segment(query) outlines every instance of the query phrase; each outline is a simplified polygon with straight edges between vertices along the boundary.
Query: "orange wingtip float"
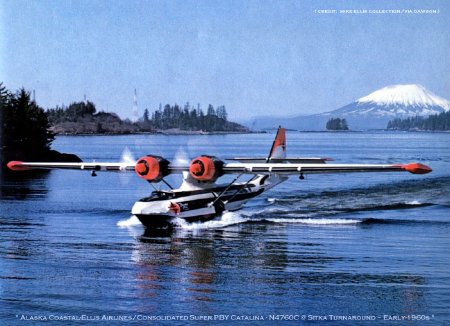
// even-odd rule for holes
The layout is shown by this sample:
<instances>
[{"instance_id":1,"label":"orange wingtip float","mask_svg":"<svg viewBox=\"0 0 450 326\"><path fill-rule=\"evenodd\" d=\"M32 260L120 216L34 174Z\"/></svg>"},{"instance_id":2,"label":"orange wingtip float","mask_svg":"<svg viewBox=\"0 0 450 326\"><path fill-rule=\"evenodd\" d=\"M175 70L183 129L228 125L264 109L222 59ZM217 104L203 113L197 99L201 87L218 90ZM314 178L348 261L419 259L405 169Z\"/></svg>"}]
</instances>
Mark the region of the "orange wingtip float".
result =
<instances>
[{"instance_id":1,"label":"orange wingtip float","mask_svg":"<svg viewBox=\"0 0 450 326\"><path fill-rule=\"evenodd\" d=\"M426 174L432 172L432 169L426 165L419 163L408 163L410 164L405 164L399 165L402 169L411 173L416 174Z\"/></svg>"},{"instance_id":2,"label":"orange wingtip float","mask_svg":"<svg viewBox=\"0 0 450 326\"><path fill-rule=\"evenodd\" d=\"M16 171L21 171L30 170L30 168L24 167L22 161L11 161L7 163L7 167L11 170Z\"/></svg>"}]
</instances>

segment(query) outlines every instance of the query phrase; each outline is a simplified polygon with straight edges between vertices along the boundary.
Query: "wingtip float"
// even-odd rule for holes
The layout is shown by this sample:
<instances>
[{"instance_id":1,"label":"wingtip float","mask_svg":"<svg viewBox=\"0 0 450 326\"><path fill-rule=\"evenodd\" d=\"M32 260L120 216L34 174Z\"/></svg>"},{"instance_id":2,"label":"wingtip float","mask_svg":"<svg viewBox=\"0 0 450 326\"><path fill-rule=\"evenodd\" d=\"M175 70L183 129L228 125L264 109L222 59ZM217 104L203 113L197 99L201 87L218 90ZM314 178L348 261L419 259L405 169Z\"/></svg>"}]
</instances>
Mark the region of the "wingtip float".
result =
<instances>
[{"instance_id":1,"label":"wingtip float","mask_svg":"<svg viewBox=\"0 0 450 326\"><path fill-rule=\"evenodd\" d=\"M7 163L7 166L10 170L15 171L22 171L29 170L31 169L24 166L23 165L24 162L20 161L11 161Z\"/></svg>"},{"instance_id":2,"label":"wingtip float","mask_svg":"<svg viewBox=\"0 0 450 326\"><path fill-rule=\"evenodd\" d=\"M415 174L426 174L432 171L430 167L420 163L396 164L326 164L332 159L326 158L312 158L308 157L288 158L286 154L286 137L284 128L279 128L271 149L268 158L256 157L235 158L231 160L239 163L227 163L214 156L203 155L192 160L190 164L182 165L173 165L167 160L159 156L149 155L143 157L134 163L114 163L108 162L102 163L96 162L92 163L32 162L12 161L7 164L8 168L14 171L20 171L34 169L74 169L92 171L93 175L95 171L134 171L138 176L151 184L161 182L165 183L170 189L163 191L154 191L147 197L135 202L131 212L147 227L164 227L171 226L177 218L181 218L188 222L207 221L219 216L225 211L235 211L241 209L247 201L257 196L288 179L288 175L297 175L302 181L305 174L326 173L378 172L409 172ZM183 172L184 181L179 189L173 189L164 178L170 174ZM216 184L216 180L225 174L233 174L237 175L231 182L223 184ZM250 175L248 181L236 181L244 175Z\"/></svg>"},{"instance_id":3,"label":"wingtip float","mask_svg":"<svg viewBox=\"0 0 450 326\"><path fill-rule=\"evenodd\" d=\"M432 172L432 170L429 166L419 163L410 163L406 164L402 164L398 166L403 170L407 171L413 174L426 174Z\"/></svg>"}]
</instances>

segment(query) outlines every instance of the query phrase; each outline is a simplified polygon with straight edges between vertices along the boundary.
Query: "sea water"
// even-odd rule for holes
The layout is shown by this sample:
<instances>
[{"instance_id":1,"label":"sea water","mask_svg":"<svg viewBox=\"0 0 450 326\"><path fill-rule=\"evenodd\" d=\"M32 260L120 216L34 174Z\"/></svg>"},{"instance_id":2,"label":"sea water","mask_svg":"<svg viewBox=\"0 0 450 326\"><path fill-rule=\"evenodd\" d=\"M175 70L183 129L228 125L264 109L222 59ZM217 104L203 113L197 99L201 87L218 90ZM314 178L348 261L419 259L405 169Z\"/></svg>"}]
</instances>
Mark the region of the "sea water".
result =
<instances>
[{"instance_id":1,"label":"sea water","mask_svg":"<svg viewBox=\"0 0 450 326\"><path fill-rule=\"evenodd\" d=\"M224 213L222 218L204 223L189 224L180 219L172 232L146 230L130 212L133 203L151 192L153 187L133 173L98 173L97 178L84 171L54 171L29 178L3 178L1 185L0 216L0 320L5 326L41 321L59 324L100 322L155 323L180 325L222 321L245 324L309 322L335 324L449 324L450 318L450 133L309 133L287 132L288 156L332 157L335 163L402 163L418 161L432 166L433 172L424 176L405 173L381 173L309 175L302 181L296 176L251 201L241 211ZM274 134L180 136L149 135L57 137L53 145L56 150L78 154L85 162L118 161L124 156L132 160L147 154L160 155L172 161L185 161L198 155L207 154L225 158L236 156L267 156ZM166 178L173 187L180 185L180 175Z\"/></svg>"}]
</instances>

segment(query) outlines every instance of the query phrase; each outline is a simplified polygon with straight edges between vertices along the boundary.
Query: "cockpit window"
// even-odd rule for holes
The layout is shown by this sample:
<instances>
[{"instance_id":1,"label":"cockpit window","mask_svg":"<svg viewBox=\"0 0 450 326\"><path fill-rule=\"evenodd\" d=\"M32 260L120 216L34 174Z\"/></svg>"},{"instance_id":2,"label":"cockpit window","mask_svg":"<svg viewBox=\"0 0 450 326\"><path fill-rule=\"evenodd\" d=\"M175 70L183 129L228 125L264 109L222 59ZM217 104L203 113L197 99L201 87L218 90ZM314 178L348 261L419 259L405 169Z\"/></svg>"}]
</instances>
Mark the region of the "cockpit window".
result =
<instances>
[{"instance_id":1,"label":"cockpit window","mask_svg":"<svg viewBox=\"0 0 450 326\"><path fill-rule=\"evenodd\" d=\"M162 191L153 191L149 197L146 197L140 200L140 201L147 202L159 200L163 200L167 199L172 198L172 195Z\"/></svg>"}]
</instances>

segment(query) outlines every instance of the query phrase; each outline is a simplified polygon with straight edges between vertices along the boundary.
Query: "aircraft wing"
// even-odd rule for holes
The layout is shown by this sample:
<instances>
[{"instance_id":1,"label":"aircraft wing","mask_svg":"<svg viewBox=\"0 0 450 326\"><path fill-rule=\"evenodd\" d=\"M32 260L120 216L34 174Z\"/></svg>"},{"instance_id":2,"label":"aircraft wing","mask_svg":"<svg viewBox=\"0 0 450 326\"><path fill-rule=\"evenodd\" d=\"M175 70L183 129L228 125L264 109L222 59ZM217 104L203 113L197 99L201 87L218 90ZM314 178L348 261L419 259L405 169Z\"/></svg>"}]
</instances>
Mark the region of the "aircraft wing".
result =
<instances>
[{"instance_id":1,"label":"aircraft wing","mask_svg":"<svg viewBox=\"0 0 450 326\"><path fill-rule=\"evenodd\" d=\"M429 167L420 163L398 164L303 164L281 163L227 163L223 165L223 173L238 173L269 174L273 173L282 174L296 174L303 173L308 174L331 173L372 172L399 172L406 171L415 174L424 174L433 171ZM134 171L137 163L101 162L82 163L50 162L30 162L12 161L8 163L8 167L12 170L45 169L68 169L83 170L106 171ZM173 172L189 171L189 166L178 166L168 168Z\"/></svg>"},{"instance_id":2,"label":"aircraft wing","mask_svg":"<svg viewBox=\"0 0 450 326\"><path fill-rule=\"evenodd\" d=\"M294 174L310 174L333 173L375 172L409 172L415 174L424 174L433 171L429 167L420 163L398 164L301 164L279 163L228 163L223 166L223 171L226 173L242 173L265 174L272 174L270 173L287 175Z\"/></svg>"},{"instance_id":3,"label":"aircraft wing","mask_svg":"<svg viewBox=\"0 0 450 326\"><path fill-rule=\"evenodd\" d=\"M112 172L129 171L135 171L140 177L152 182L158 182L165 176L172 173L180 173L188 170L194 178L200 181L213 182L218 177L223 174L270 174L293 175L334 173L375 172L409 172L415 174L425 174L433 171L429 167L420 163L398 164L346 164L306 163L225 163L210 157L201 157L193 160L190 165L182 166L171 165L167 160L156 156L143 158L134 163L106 162L78 163L52 162L30 162L12 161L7 164L8 168L15 171L35 169L69 169L95 171L108 171Z\"/></svg>"},{"instance_id":4,"label":"aircraft wing","mask_svg":"<svg viewBox=\"0 0 450 326\"><path fill-rule=\"evenodd\" d=\"M102 171L134 171L135 169L136 163L127 163L105 162L80 163L52 162L32 162L12 161L7 164L9 169L17 171L23 170L38 169L72 169L79 170Z\"/></svg>"}]
</instances>

